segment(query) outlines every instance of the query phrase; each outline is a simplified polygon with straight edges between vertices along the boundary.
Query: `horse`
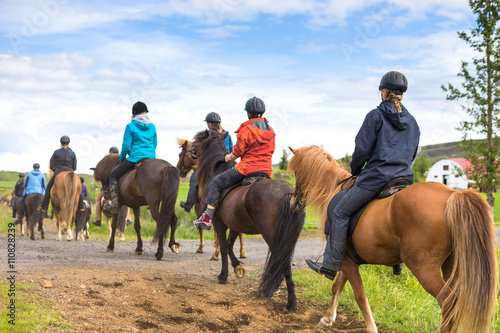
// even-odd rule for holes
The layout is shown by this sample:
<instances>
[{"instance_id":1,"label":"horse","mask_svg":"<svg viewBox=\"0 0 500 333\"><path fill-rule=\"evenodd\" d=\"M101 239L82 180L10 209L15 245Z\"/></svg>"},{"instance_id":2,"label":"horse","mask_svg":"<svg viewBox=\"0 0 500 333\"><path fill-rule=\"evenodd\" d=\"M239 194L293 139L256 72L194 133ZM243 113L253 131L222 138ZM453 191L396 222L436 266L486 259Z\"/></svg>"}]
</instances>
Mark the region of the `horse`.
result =
<instances>
[{"instance_id":1,"label":"horse","mask_svg":"<svg viewBox=\"0 0 500 333\"><path fill-rule=\"evenodd\" d=\"M27 227L29 231L31 240L35 240L34 233L34 227L38 224L38 230L41 234L41 239L45 238L43 227L43 216L41 212L37 210L38 205L43 201L43 195L39 193L29 193L24 199L24 207L23 207L26 220L27 220Z\"/></svg>"},{"instance_id":2,"label":"horse","mask_svg":"<svg viewBox=\"0 0 500 333\"><path fill-rule=\"evenodd\" d=\"M242 263L235 256L233 250L234 243L239 233L252 234L261 234L269 247L269 252L260 282L259 289L261 295L270 298L279 287L281 283L285 278L288 294L287 302L283 310L285 312L296 310L297 304L294 284L292 277L291 262L294 250L305 220L305 213L296 213L291 210L289 203L293 193L293 187L284 180L264 179L247 186L238 186L230 190L215 211L213 222L215 230L219 236L222 264L221 271L217 278L217 283L227 283L228 273L228 254L237 277L242 278L245 273ZM206 195L207 185L214 176L234 166L235 162L225 162L224 158L227 153L223 140L226 137L213 130L199 132L195 137L195 141L199 144L197 180L203 199ZM228 239L225 232L230 229Z\"/></svg>"},{"instance_id":3,"label":"horse","mask_svg":"<svg viewBox=\"0 0 500 333\"><path fill-rule=\"evenodd\" d=\"M76 214L75 219L76 223L74 240L78 240L78 233L83 230L81 238L82 242L85 239L89 239L89 225L90 217L92 213L90 200L80 195L80 200L78 208Z\"/></svg>"},{"instance_id":4,"label":"horse","mask_svg":"<svg viewBox=\"0 0 500 333\"><path fill-rule=\"evenodd\" d=\"M360 264L395 265L404 262L425 290L436 299L441 309L440 332L488 332L495 310L497 299L498 270L495 249L493 222L489 207L481 195L471 190L455 191L443 184L434 182L412 184L388 198L371 201L360 217L350 241L361 259L357 259L348 248L339 273L333 283L331 304L317 326L324 327L331 326L336 319L339 296L346 282L350 282L358 305L364 318L369 333L378 331L364 291L359 269ZM307 205L321 209L323 227L326 220L329 202L341 189L354 184L354 180L349 173L341 168L332 156L318 146L310 146L291 150L294 154L289 162L289 170L295 173L296 192L289 204L297 211L302 211Z\"/></svg>"},{"instance_id":5,"label":"horse","mask_svg":"<svg viewBox=\"0 0 500 333\"><path fill-rule=\"evenodd\" d=\"M155 258L160 261L164 253L163 244L164 239L169 227L171 228L169 246L173 253L180 253L180 245L175 240L175 232L177 228L177 217L175 213L175 206L179 185L179 171L169 163L160 159L145 159L140 165L123 176L119 186L120 198L120 204L132 208L134 213L134 226L137 236L137 245L135 253L140 256L143 251L143 243L140 234L140 206L148 205L152 216L156 223L156 232L152 242L159 242ZM118 154L109 154L98 163L94 170L94 180L101 182L103 188L109 187L109 176L114 167L120 163ZM108 253L114 251L114 245L118 216L113 216L112 231L107 248Z\"/></svg>"},{"instance_id":6,"label":"horse","mask_svg":"<svg viewBox=\"0 0 500 333\"><path fill-rule=\"evenodd\" d=\"M176 167L180 170L180 178L184 178L192 170L196 170L197 164L196 152L197 148L192 146L194 142L178 138L177 141L181 149L181 153L179 153L179 159ZM210 259L216 261L220 258L220 245L217 233L214 233L214 244L215 250ZM200 239L200 243L196 253L204 253L204 229L198 228ZM200 195L197 194L194 207L197 217L201 214L204 207L199 199ZM243 233L239 233L240 247L240 258L246 258L247 256L243 241Z\"/></svg>"},{"instance_id":7,"label":"horse","mask_svg":"<svg viewBox=\"0 0 500 333\"><path fill-rule=\"evenodd\" d=\"M118 218L116 236L118 236L121 241L125 241L125 234L124 234L126 227L126 218L128 211L128 206L121 205L117 217ZM113 214L111 211L104 209L104 207L108 200L103 197L101 199L102 214L103 214L107 224L109 237L111 237L112 231L112 224Z\"/></svg>"},{"instance_id":8,"label":"horse","mask_svg":"<svg viewBox=\"0 0 500 333\"><path fill-rule=\"evenodd\" d=\"M6 195L4 196L0 199L0 203L2 203L6 205L11 206L12 198L12 196L10 195Z\"/></svg>"},{"instance_id":9,"label":"horse","mask_svg":"<svg viewBox=\"0 0 500 333\"><path fill-rule=\"evenodd\" d=\"M57 240L62 240L62 234L67 233L67 241L73 240L73 226L76 214L78 208L78 204L81 192L81 185L80 178L72 171L64 171L57 174L57 175L50 193L52 210L56 217L56 223L58 230Z\"/></svg>"}]
</instances>

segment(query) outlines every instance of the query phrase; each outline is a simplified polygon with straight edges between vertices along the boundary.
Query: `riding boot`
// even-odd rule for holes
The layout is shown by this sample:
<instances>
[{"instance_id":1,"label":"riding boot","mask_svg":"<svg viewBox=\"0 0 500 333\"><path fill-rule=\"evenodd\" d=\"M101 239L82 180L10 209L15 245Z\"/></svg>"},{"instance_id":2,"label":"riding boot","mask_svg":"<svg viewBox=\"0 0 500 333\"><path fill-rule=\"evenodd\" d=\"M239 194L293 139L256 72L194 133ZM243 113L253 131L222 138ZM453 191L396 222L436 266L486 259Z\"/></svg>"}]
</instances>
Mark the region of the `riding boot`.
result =
<instances>
[{"instance_id":1,"label":"riding boot","mask_svg":"<svg viewBox=\"0 0 500 333\"><path fill-rule=\"evenodd\" d=\"M401 275L402 271L402 269L404 265L403 263L400 264L391 266L393 267L393 274L396 275Z\"/></svg>"},{"instance_id":2,"label":"riding boot","mask_svg":"<svg viewBox=\"0 0 500 333\"><path fill-rule=\"evenodd\" d=\"M105 204L104 209L111 211L114 214L118 214L119 204L119 187L117 182L110 182L109 189L109 194L110 200Z\"/></svg>"}]
</instances>

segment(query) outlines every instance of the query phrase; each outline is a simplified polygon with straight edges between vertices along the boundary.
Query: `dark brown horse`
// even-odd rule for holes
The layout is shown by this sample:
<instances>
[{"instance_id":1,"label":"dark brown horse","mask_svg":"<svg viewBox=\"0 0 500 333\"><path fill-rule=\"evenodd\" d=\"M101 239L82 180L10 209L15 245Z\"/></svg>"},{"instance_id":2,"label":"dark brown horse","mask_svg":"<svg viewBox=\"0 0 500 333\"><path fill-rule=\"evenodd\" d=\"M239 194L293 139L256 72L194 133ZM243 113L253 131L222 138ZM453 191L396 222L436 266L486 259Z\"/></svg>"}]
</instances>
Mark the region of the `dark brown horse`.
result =
<instances>
[{"instance_id":1,"label":"dark brown horse","mask_svg":"<svg viewBox=\"0 0 500 333\"><path fill-rule=\"evenodd\" d=\"M41 239L45 238L44 234L43 225L43 216L41 212L36 209L41 203L43 199L43 195L39 193L29 193L24 199L24 208L23 206L25 216L27 223L28 229L30 233L30 239L33 240L35 239L34 234L34 229L38 224L38 230L41 234Z\"/></svg>"},{"instance_id":2,"label":"dark brown horse","mask_svg":"<svg viewBox=\"0 0 500 333\"><path fill-rule=\"evenodd\" d=\"M175 206L179 185L179 171L167 162L160 159L146 159L136 168L126 174L122 179L120 185L120 205L124 205L133 209L134 213L134 226L137 236L137 245L135 253L140 255L143 251L143 244L140 233L140 207L148 205L152 216L156 223L156 232L152 242L158 242L158 247L154 257L158 260L162 258L164 251L163 246L164 238L170 226L170 237L169 246L174 253L180 253L179 244L175 240L175 232L177 228L177 218L175 212ZM109 187L109 176L114 167L119 164L119 154L109 154L102 159L94 169L94 179L102 184L103 188ZM114 245L118 216L113 216L112 231L107 249L109 251L114 251Z\"/></svg>"},{"instance_id":3,"label":"dark brown horse","mask_svg":"<svg viewBox=\"0 0 500 333\"><path fill-rule=\"evenodd\" d=\"M471 190L457 191L435 181L415 184L387 198L372 201L362 214L352 236L352 244L364 263L390 266L404 262L426 291L435 297L442 310L442 321L439 332L488 332L497 302L498 270L495 249L493 222L489 207L481 195ZM289 162L289 169L295 173L297 198L291 200L291 206L298 207L308 205L321 209L323 224L326 219L328 205L335 194L348 184L342 184L342 180L349 178L350 174L339 166L333 157L318 146L310 146L291 151L295 154ZM369 333L378 332L364 291L359 269L360 262L348 249L339 273L332 286L332 302L319 326L331 326L335 319L340 294L346 282L350 281Z\"/></svg>"},{"instance_id":4,"label":"dark brown horse","mask_svg":"<svg viewBox=\"0 0 500 333\"><path fill-rule=\"evenodd\" d=\"M213 223L220 240L222 264L221 272L216 280L220 283L226 283L228 276L228 254L237 277L243 277L245 271L241 263L234 254L233 245L239 233L254 234L261 234L268 245L270 251L260 283L259 290L266 297L271 297L285 278L288 292L288 299L284 311L296 310L297 304L291 268L291 261L296 244L305 220L305 213L294 213L290 208L289 202L293 192L292 186L283 180L264 179L247 186L238 186L229 191L215 212ZM197 180L201 193L205 196L208 183L216 175L234 166L234 162L225 163L224 157L227 153L222 136L215 130L199 132L194 139L199 143L199 156ZM230 230L228 238L226 238L226 229Z\"/></svg>"},{"instance_id":5,"label":"dark brown horse","mask_svg":"<svg viewBox=\"0 0 500 333\"><path fill-rule=\"evenodd\" d=\"M196 170L197 166L197 161L196 154L197 148L193 147L193 143L190 141L182 139L176 139L181 149L181 153L179 155L179 159L176 167L179 169L181 178L185 177L191 170ZM215 251L210 260L218 260L220 255L220 245L217 233L214 233L214 243ZM197 217L201 214L204 207L201 201L199 192L197 196L194 207ZM200 239L200 243L196 253L204 253L204 229L198 228ZM243 241L243 233L239 233L240 247L240 258L246 258L246 252Z\"/></svg>"},{"instance_id":6,"label":"dark brown horse","mask_svg":"<svg viewBox=\"0 0 500 333\"><path fill-rule=\"evenodd\" d=\"M73 240L73 233L72 231L81 191L81 183L79 177L72 171L64 171L57 174L51 191L51 204L53 213L55 213L57 222L58 234L57 239L62 240L62 234L67 233L67 240L69 241Z\"/></svg>"}]
</instances>

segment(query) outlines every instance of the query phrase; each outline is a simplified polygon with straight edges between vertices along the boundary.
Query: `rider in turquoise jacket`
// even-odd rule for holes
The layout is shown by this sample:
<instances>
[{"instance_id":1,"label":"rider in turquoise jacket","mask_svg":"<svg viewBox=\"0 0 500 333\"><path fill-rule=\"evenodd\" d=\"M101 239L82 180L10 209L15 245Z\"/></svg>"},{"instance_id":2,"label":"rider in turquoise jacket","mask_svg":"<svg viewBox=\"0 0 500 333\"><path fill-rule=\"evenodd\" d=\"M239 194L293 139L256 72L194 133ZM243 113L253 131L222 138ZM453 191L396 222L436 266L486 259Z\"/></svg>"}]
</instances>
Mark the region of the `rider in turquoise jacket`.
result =
<instances>
[{"instance_id":1,"label":"rider in turquoise jacket","mask_svg":"<svg viewBox=\"0 0 500 333\"><path fill-rule=\"evenodd\" d=\"M121 163L114 168L110 174L109 179L109 194L110 199L104 208L116 214L117 214L119 206L119 179L129 171L133 169L136 164L142 160L156 157L157 135L156 128L147 115L148 111L146 104L139 101L132 106L132 121L126 127L123 139L121 152L119 158Z\"/></svg>"},{"instance_id":2,"label":"rider in turquoise jacket","mask_svg":"<svg viewBox=\"0 0 500 333\"><path fill-rule=\"evenodd\" d=\"M47 182L44 174L39 170L40 166L38 162L33 165L33 169L24 179L24 187L21 204L19 210L17 219L14 224L20 224L24 216L24 200L27 195L33 193L38 193L44 195L46 190Z\"/></svg>"}]
</instances>

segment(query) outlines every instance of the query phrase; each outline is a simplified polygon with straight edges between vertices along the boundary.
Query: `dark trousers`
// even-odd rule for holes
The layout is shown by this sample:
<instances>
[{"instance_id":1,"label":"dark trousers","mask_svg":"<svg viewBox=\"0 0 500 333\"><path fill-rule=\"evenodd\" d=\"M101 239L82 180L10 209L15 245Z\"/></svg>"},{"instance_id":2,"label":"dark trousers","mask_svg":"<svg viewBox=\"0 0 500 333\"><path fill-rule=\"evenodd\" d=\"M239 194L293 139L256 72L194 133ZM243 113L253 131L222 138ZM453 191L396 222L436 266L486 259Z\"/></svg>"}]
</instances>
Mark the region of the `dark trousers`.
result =
<instances>
[{"instance_id":1,"label":"dark trousers","mask_svg":"<svg viewBox=\"0 0 500 333\"><path fill-rule=\"evenodd\" d=\"M344 196L333 210L332 221L324 254L322 267L335 271L340 271L345 252L349 222L352 215L358 210L378 195L378 193L373 191L363 189L356 184Z\"/></svg>"},{"instance_id":2,"label":"dark trousers","mask_svg":"<svg viewBox=\"0 0 500 333\"><path fill-rule=\"evenodd\" d=\"M118 184L119 179L129 171L133 169L136 163L132 162L129 161L125 159L112 170L109 177L109 183L112 184Z\"/></svg>"},{"instance_id":3,"label":"dark trousers","mask_svg":"<svg viewBox=\"0 0 500 333\"><path fill-rule=\"evenodd\" d=\"M44 198L41 204L42 210L46 211L48 208L48 207L50 200L50 194L52 186L53 188L55 178L57 175L58 174L54 174L51 178L47 184L47 185Z\"/></svg>"},{"instance_id":4,"label":"dark trousers","mask_svg":"<svg viewBox=\"0 0 500 333\"><path fill-rule=\"evenodd\" d=\"M223 190L232 186L242 181L245 177L233 167L214 177L210 182L208 186L206 200L205 198L205 203L214 207L218 207L220 196Z\"/></svg>"},{"instance_id":5,"label":"dark trousers","mask_svg":"<svg viewBox=\"0 0 500 333\"><path fill-rule=\"evenodd\" d=\"M197 169L192 174L190 178L190 182L188 194L186 200L186 204L189 206L193 206L195 203L197 194L198 186L196 180Z\"/></svg>"}]
</instances>

